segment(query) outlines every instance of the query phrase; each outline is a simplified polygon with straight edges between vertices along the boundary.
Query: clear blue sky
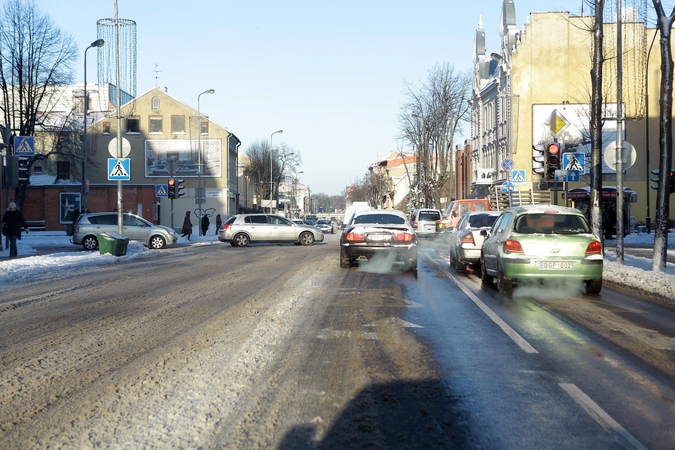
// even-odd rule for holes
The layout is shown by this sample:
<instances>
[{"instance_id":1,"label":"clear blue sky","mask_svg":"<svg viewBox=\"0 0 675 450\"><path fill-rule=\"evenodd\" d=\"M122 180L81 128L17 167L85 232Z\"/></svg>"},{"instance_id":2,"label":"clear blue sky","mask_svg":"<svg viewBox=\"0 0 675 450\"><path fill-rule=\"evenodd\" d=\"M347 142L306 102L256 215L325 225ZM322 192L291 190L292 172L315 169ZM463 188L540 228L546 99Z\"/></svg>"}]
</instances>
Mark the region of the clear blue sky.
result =
<instances>
[{"instance_id":1,"label":"clear blue sky","mask_svg":"<svg viewBox=\"0 0 675 450\"><path fill-rule=\"evenodd\" d=\"M137 93L142 94L156 85L166 86L171 95L196 109L198 94L213 87L215 94L201 96L201 111L216 123L229 129L242 141L241 153L257 140L269 140L271 132L283 129L283 134L274 136L274 145L283 142L302 153L299 181L311 188L312 193L339 194L351 183L365 174L370 164L400 146L397 116L403 99L404 82L420 83L435 64L450 63L458 71L470 71L474 34L481 16L487 36L488 52L499 52L499 23L502 0L345 0L338 2L318 0L237 0L118 0L119 18L135 20L137 27ZM97 38L97 20L114 17L114 0L35 0L36 7L48 14L61 29L74 37L82 55L86 47ZM522 27L529 13L535 11L567 11L578 15L585 0L516 0L517 26ZM96 81L96 52L88 52L88 81ZM76 82L83 82L83 61L79 57Z\"/></svg>"}]
</instances>

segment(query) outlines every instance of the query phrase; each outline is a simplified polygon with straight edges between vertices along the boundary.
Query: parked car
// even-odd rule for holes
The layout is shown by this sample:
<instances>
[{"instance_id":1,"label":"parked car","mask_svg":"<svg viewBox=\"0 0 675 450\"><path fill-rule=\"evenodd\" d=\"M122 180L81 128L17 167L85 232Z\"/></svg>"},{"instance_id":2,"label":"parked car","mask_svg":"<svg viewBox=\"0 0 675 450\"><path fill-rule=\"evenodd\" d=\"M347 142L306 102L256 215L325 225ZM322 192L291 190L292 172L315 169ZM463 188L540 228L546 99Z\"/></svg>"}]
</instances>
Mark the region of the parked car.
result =
<instances>
[{"instance_id":1,"label":"parked car","mask_svg":"<svg viewBox=\"0 0 675 450\"><path fill-rule=\"evenodd\" d=\"M461 219L456 228L447 234L449 245L449 253L450 265L454 267L457 271L463 271L467 265L478 265L480 261L481 247L485 237L479 233L483 230L489 230L497 218L502 213L499 211L483 211L481 212L470 212L465 214Z\"/></svg>"},{"instance_id":2,"label":"parked car","mask_svg":"<svg viewBox=\"0 0 675 450\"><path fill-rule=\"evenodd\" d=\"M334 234L335 230L335 228L334 223L329 220L323 219L317 221L316 226L321 229L324 233L327 233Z\"/></svg>"},{"instance_id":3,"label":"parked car","mask_svg":"<svg viewBox=\"0 0 675 450\"><path fill-rule=\"evenodd\" d=\"M529 281L576 280L584 283L587 294L597 294L601 291L602 281L603 259L600 240L593 234L584 214L574 208L546 205L529 205L510 208L503 211L489 231L481 231L487 236L482 245L480 260L482 281L483 285L491 285L495 278L500 292L509 295L517 284Z\"/></svg>"},{"instance_id":4,"label":"parked car","mask_svg":"<svg viewBox=\"0 0 675 450\"><path fill-rule=\"evenodd\" d=\"M265 242L290 242L295 244L308 246L324 240L323 232L318 227L302 224L297 224L290 220L278 215L270 214L240 214L231 217L224 223L218 233L219 242L229 242L232 246L245 247L250 243Z\"/></svg>"},{"instance_id":5,"label":"parked car","mask_svg":"<svg viewBox=\"0 0 675 450\"><path fill-rule=\"evenodd\" d=\"M453 230L457 225L459 221L466 213L473 212L489 211L491 209L489 200L485 199L461 199L452 201L447 207L440 220L436 222L436 229L437 233L445 233L449 230Z\"/></svg>"},{"instance_id":6,"label":"parked car","mask_svg":"<svg viewBox=\"0 0 675 450\"><path fill-rule=\"evenodd\" d=\"M414 229L404 213L397 210L383 210L369 209L354 212L350 223L344 230L340 238L340 267L349 268L354 261L359 262L368 261L377 256L387 256L395 262L403 265L405 269L411 270L416 276L417 272L417 250L418 240Z\"/></svg>"},{"instance_id":7,"label":"parked car","mask_svg":"<svg viewBox=\"0 0 675 450\"><path fill-rule=\"evenodd\" d=\"M128 213L123 213L123 223L122 234L131 240L140 241L146 246L153 249L160 249L166 246L175 245L178 239L176 232L168 227L153 224L139 216ZM76 245L81 245L87 250L94 250L98 248L97 234L105 232L118 232L118 212L105 212L103 213L89 213L81 214L74 226L71 242Z\"/></svg>"},{"instance_id":8,"label":"parked car","mask_svg":"<svg viewBox=\"0 0 675 450\"><path fill-rule=\"evenodd\" d=\"M436 234L436 222L441 219L441 211L436 209L415 209L411 215L411 223L416 233L420 237L434 237Z\"/></svg>"}]
</instances>

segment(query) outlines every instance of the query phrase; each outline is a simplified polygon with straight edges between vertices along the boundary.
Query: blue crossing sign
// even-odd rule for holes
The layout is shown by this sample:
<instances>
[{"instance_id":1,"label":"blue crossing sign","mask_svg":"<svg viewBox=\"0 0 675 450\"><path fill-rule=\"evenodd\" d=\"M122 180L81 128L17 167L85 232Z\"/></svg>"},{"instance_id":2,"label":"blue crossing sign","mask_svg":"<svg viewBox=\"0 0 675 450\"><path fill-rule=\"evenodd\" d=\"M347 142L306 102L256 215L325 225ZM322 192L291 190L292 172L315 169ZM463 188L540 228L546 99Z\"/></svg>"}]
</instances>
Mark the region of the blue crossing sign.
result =
<instances>
[{"instance_id":1,"label":"blue crossing sign","mask_svg":"<svg viewBox=\"0 0 675 450\"><path fill-rule=\"evenodd\" d=\"M585 153L574 153L570 152L568 153L563 153L563 165L562 169L569 171L577 171L582 173L586 173L585 168Z\"/></svg>"},{"instance_id":2,"label":"blue crossing sign","mask_svg":"<svg viewBox=\"0 0 675 450\"><path fill-rule=\"evenodd\" d=\"M130 180L130 158L108 158L108 181L126 181Z\"/></svg>"},{"instance_id":3,"label":"blue crossing sign","mask_svg":"<svg viewBox=\"0 0 675 450\"><path fill-rule=\"evenodd\" d=\"M511 181L514 183L523 183L526 181L526 177L525 170L517 169L513 169L511 172Z\"/></svg>"},{"instance_id":4,"label":"blue crossing sign","mask_svg":"<svg viewBox=\"0 0 675 450\"><path fill-rule=\"evenodd\" d=\"M168 195L168 185L166 184L161 184L159 185L155 185L156 197L167 197Z\"/></svg>"},{"instance_id":5,"label":"blue crossing sign","mask_svg":"<svg viewBox=\"0 0 675 450\"><path fill-rule=\"evenodd\" d=\"M14 155L19 156L34 156L34 136L15 136L14 141Z\"/></svg>"}]
</instances>

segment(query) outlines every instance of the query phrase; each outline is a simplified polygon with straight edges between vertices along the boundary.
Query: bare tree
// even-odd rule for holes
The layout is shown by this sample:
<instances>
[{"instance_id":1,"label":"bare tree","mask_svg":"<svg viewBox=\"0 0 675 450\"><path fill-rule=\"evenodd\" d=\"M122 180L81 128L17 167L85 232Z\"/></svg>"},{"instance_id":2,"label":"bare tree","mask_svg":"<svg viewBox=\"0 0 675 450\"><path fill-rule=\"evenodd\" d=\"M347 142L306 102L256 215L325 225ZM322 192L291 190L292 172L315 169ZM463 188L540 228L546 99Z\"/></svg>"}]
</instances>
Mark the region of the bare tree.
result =
<instances>
[{"instance_id":1,"label":"bare tree","mask_svg":"<svg viewBox=\"0 0 675 450\"><path fill-rule=\"evenodd\" d=\"M672 166L672 122L674 65L671 46L671 33L675 17L675 6L668 17L666 16L660 0L653 0L654 7L657 15L657 26L660 34L661 72L660 107L659 134L660 157L659 164L660 176L658 186L656 204L655 241L652 265L653 271L661 271L666 266L668 238L669 199L668 177L666 175Z\"/></svg>"},{"instance_id":2,"label":"bare tree","mask_svg":"<svg viewBox=\"0 0 675 450\"><path fill-rule=\"evenodd\" d=\"M456 73L450 64L442 64L429 71L427 81L417 86L406 83L406 102L402 105L399 117L399 124L403 140L417 153L416 172L411 190L417 194L417 206L433 207L439 204L442 196L452 197L453 181L454 177L453 160L454 136L468 120L470 107L467 101L470 95L471 79L468 73Z\"/></svg>"},{"instance_id":3,"label":"bare tree","mask_svg":"<svg viewBox=\"0 0 675 450\"><path fill-rule=\"evenodd\" d=\"M390 189L390 180L384 171L374 170L369 170L362 179L358 179L353 183L348 198L345 200L349 203L357 201L366 201L370 206L375 207L381 206L385 195Z\"/></svg>"},{"instance_id":4,"label":"bare tree","mask_svg":"<svg viewBox=\"0 0 675 450\"><path fill-rule=\"evenodd\" d=\"M72 37L63 34L47 15L40 12L32 0L7 0L0 13L0 92L2 99L0 106L6 132L3 136L5 143L12 143L14 136L34 136L36 130L46 122L50 112L49 107L55 104L53 96L58 95L59 90L54 87L71 84L74 78L73 65L77 58L77 48ZM16 194L16 203L21 207L25 198L28 181L20 181ZM30 167L37 157L33 157L28 163Z\"/></svg>"},{"instance_id":5,"label":"bare tree","mask_svg":"<svg viewBox=\"0 0 675 450\"><path fill-rule=\"evenodd\" d=\"M272 198L276 198L278 194L278 187L290 168L297 166L301 163L301 157L300 153L284 143L276 146L276 150L272 151L269 141L256 141L249 146L245 153L248 159L244 164L244 175L251 179L254 184L255 195L259 200ZM270 190L272 190L272 194L270 197ZM272 184L270 187L270 180Z\"/></svg>"}]
</instances>

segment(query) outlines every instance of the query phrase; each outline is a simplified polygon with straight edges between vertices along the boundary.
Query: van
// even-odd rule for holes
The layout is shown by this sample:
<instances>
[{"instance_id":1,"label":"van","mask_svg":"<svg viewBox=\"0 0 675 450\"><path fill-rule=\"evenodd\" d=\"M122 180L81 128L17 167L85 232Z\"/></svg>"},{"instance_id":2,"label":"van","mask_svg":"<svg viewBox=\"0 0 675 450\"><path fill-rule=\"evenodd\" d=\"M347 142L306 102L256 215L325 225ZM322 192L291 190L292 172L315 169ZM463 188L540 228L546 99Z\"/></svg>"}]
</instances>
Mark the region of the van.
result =
<instances>
[{"instance_id":1,"label":"van","mask_svg":"<svg viewBox=\"0 0 675 450\"><path fill-rule=\"evenodd\" d=\"M436 234L436 222L441 219L441 211L436 209L415 209L411 215L410 220L413 227L418 237L434 237Z\"/></svg>"},{"instance_id":2,"label":"van","mask_svg":"<svg viewBox=\"0 0 675 450\"><path fill-rule=\"evenodd\" d=\"M489 199L462 199L452 201L446 209L441 220L436 222L436 233L444 233L455 228L464 215L469 212L475 212L488 211L491 209Z\"/></svg>"}]
</instances>

